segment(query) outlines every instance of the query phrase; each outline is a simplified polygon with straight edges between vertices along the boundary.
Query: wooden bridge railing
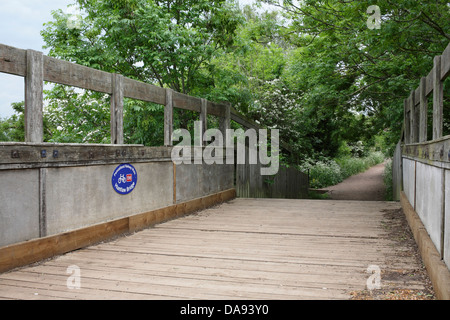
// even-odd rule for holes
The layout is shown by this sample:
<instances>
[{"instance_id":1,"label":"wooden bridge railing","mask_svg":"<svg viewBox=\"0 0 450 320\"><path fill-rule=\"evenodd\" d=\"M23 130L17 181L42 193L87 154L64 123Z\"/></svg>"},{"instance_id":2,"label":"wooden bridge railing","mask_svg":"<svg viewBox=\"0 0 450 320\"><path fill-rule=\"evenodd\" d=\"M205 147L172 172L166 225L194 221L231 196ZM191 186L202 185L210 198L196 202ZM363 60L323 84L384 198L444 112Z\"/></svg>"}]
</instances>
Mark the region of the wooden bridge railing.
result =
<instances>
[{"instance_id":1,"label":"wooden bridge railing","mask_svg":"<svg viewBox=\"0 0 450 320\"><path fill-rule=\"evenodd\" d=\"M394 199L400 200L420 249L435 289L440 292L445 292L446 297L450 296L450 164L450 135L444 136L443 126L444 122L444 81L450 76L450 43L442 54L434 58L434 66L427 76L421 77L419 87L412 91L409 97L404 100L404 122L402 136L394 154L393 167L393 179ZM432 117L432 136L429 136L428 123L428 98L433 94Z\"/></svg>"},{"instance_id":2,"label":"wooden bridge railing","mask_svg":"<svg viewBox=\"0 0 450 320\"><path fill-rule=\"evenodd\" d=\"M205 122L208 114L219 117L219 129L223 132L230 127L232 120L248 129L261 129L257 124L241 115L228 103L216 103L138 81L116 74L105 72L46 56L41 52L20 49L0 44L0 72L25 77L25 142L0 142L0 203L0 272L25 264L37 261L122 234L135 231L197 210L201 210L236 197L235 173L239 165L201 162L195 165L175 163L171 158L174 107L200 113L199 120ZM104 93L111 95L111 144L57 144L43 142L43 94L44 82L56 83ZM164 105L164 146L154 147L124 144L124 98L130 98ZM114 174L124 166L134 166L133 191L128 194L119 194L114 188ZM272 186L278 186L277 181L285 181L290 177L285 170L280 170L281 174L273 179ZM307 179L302 179L302 190L283 187L284 193L307 190ZM260 164L252 165L243 164L245 172L258 168ZM271 190L258 176L258 187Z\"/></svg>"},{"instance_id":3,"label":"wooden bridge railing","mask_svg":"<svg viewBox=\"0 0 450 320\"><path fill-rule=\"evenodd\" d=\"M427 131L428 115L428 106L427 99L429 95L433 94L433 127L432 140L440 139L443 135L443 83L450 73L450 44L443 53L443 54L434 58L434 66L427 76L421 78L419 87L412 91L409 97L404 100L404 142L408 144L428 141Z\"/></svg>"},{"instance_id":4,"label":"wooden bridge railing","mask_svg":"<svg viewBox=\"0 0 450 320\"><path fill-rule=\"evenodd\" d=\"M104 93L111 95L111 144L123 144L123 98L130 98L165 105L164 138L166 147L172 145L171 136L173 129L173 108L189 110L200 113L200 118L206 119L206 114L219 116L221 129L230 128L230 119L247 128L260 128L256 123L242 115L228 103L217 103L186 95L167 88L163 88L131 79L118 74L109 73L47 56L40 52L32 50L24 50L0 44L0 72L25 77L25 142L36 143L43 143L43 93L44 81L71 86Z\"/></svg>"},{"instance_id":5,"label":"wooden bridge railing","mask_svg":"<svg viewBox=\"0 0 450 320\"><path fill-rule=\"evenodd\" d=\"M168 88L164 88L131 79L118 74L106 72L47 56L40 52L33 50L24 50L0 44L0 72L25 77L25 142L34 144L43 143L43 94L44 82L56 83L99 92L111 95L110 110L111 145L124 146L124 97L164 105L164 146L172 146L173 120L174 107L199 113L199 120L203 123L202 127L203 133L207 128L206 123L207 115L217 116L219 120L219 128L222 133L229 129L232 120L248 129L262 129L258 124L242 115L227 102L217 103L180 93ZM307 176L299 172L295 176L301 176L301 192L304 197L307 192L308 186ZM268 187L259 181L254 187L259 191L255 194L269 194L266 192L258 192ZM289 152L291 147L281 140L278 145ZM251 172L252 168L241 168L240 172ZM288 184L298 184L299 179L295 178ZM271 190L270 194L281 194ZM283 181L292 179L291 175ZM284 193L288 193L283 187ZM296 195L298 190L294 188ZM93 156L87 159L92 160Z\"/></svg>"}]
</instances>

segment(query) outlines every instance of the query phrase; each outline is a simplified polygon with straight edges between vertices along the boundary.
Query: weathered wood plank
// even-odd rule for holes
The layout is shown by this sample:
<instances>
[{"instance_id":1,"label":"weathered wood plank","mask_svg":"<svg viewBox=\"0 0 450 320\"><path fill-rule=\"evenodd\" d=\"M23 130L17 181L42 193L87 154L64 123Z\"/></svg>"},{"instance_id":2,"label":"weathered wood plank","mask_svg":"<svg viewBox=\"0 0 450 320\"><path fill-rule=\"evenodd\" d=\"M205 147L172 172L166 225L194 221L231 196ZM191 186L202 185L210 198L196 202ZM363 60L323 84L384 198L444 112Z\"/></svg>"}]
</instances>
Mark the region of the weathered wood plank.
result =
<instances>
[{"instance_id":1,"label":"weathered wood plank","mask_svg":"<svg viewBox=\"0 0 450 320\"><path fill-rule=\"evenodd\" d=\"M112 78L110 73L94 69L73 63L57 59L52 57L44 56L44 80L49 82L72 86L88 90L91 90L105 93L112 94Z\"/></svg>"},{"instance_id":2,"label":"weathered wood plank","mask_svg":"<svg viewBox=\"0 0 450 320\"><path fill-rule=\"evenodd\" d=\"M222 103L215 103L208 101L207 100L207 104L208 114L209 114L220 117L222 117L226 116L225 111L226 113L226 105Z\"/></svg>"},{"instance_id":3,"label":"weathered wood plank","mask_svg":"<svg viewBox=\"0 0 450 320\"><path fill-rule=\"evenodd\" d=\"M194 111L200 113L201 111L201 99L196 97L189 96L175 91L173 91L173 106L177 108Z\"/></svg>"},{"instance_id":4,"label":"weathered wood plank","mask_svg":"<svg viewBox=\"0 0 450 320\"><path fill-rule=\"evenodd\" d=\"M433 140L437 139L442 137L443 133L443 83L440 78L441 72L441 56L437 56L434 58L433 79Z\"/></svg>"},{"instance_id":5,"label":"weathered wood plank","mask_svg":"<svg viewBox=\"0 0 450 320\"><path fill-rule=\"evenodd\" d=\"M225 140L226 138L226 134L227 130L231 129L231 105L229 104L227 104L223 106L224 110L224 114L223 117L220 117L219 122L219 129L222 133L224 137ZM225 145L227 145L227 143L228 142L224 141Z\"/></svg>"},{"instance_id":6,"label":"weathered wood plank","mask_svg":"<svg viewBox=\"0 0 450 320\"><path fill-rule=\"evenodd\" d=\"M128 78L124 77L124 95L125 97L144 101L151 102L162 105L166 105L166 98L165 89L149 84Z\"/></svg>"},{"instance_id":7,"label":"weathered wood plank","mask_svg":"<svg viewBox=\"0 0 450 320\"><path fill-rule=\"evenodd\" d=\"M124 142L123 122L124 110L124 88L123 84L124 78L122 75L112 74L113 93L111 99L110 115L111 144L123 144Z\"/></svg>"},{"instance_id":8,"label":"weathered wood plank","mask_svg":"<svg viewBox=\"0 0 450 320\"><path fill-rule=\"evenodd\" d=\"M55 256L103 241L111 237L111 235L118 235L128 232L128 219L124 218L119 220L70 232L63 234L30 241L4 247L0 249L0 272L4 272L11 269L29 264Z\"/></svg>"},{"instance_id":9,"label":"weathered wood plank","mask_svg":"<svg viewBox=\"0 0 450 320\"><path fill-rule=\"evenodd\" d=\"M399 203L373 202L353 202L265 199L237 199L220 206L159 225L141 232L74 252L37 265L0 275L0 285L5 292L0 297L28 299L31 292L42 294L42 298L52 297L77 298L81 299L97 295L96 299L135 299L160 299L166 297L190 299L350 299L349 291L365 289L369 274L365 271L369 265L375 263L381 267L382 274L402 270L411 271L419 267L414 257L405 255L407 248L398 248L383 226L383 218L386 210L398 210ZM423 289L423 284L419 281L405 278L397 282L382 277L381 282L383 288ZM68 276L66 270L69 265L77 265L81 271L81 290L64 290ZM351 237L345 233L350 229L360 230ZM144 220L150 217L140 216Z\"/></svg>"},{"instance_id":10,"label":"weathered wood plank","mask_svg":"<svg viewBox=\"0 0 450 320\"><path fill-rule=\"evenodd\" d=\"M412 91L408 99L410 107L410 141L413 143L418 142L419 138L419 109L416 105L415 100L415 93L416 92Z\"/></svg>"},{"instance_id":11,"label":"weathered wood plank","mask_svg":"<svg viewBox=\"0 0 450 320\"><path fill-rule=\"evenodd\" d=\"M437 161L441 163L450 163L450 152L449 154L450 146L450 136L447 136L440 139L426 142L413 144L403 145L402 148L402 155L417 159L421 159L427 161Z\"/></svg>"},{"instance_id":12,"label":"weathered wood plank","mask_svg":"<svg viewBox=\"0 0 450 320\"><path fill-rule=\"evenodd\" d=\"M447 78L450 73L450 42L449 44L446 48L442 54L441 63L441 80L443 81Z\"/></svg>"},{"instance_id":13,"label":"weathered wood plank","mask_svg":"<svg viewBox=\"0 0 450 320\"><path fill-rule=\"evenodd\" d=\"M166 102L164 110L164 145L167 146L172 146L173 144L172 138L173 130L173 106L174 108L173 99L173 90L171 89L166 89L166 96L165 100Z\"/></svg>"},{"instance_id":14,"label":"weathered wood plank","mask_svg":"<svg viewBox=\"0 0 450 320\"><path fill-rule=\"evenodd\" d=\"M419 131L419 142L424 142L428 140L427 134L428 118L428 106L426 94L426 78L422 76L420 83L419 92L420 90L419 100L418 100L420 104L419 106L420 110Z\"/></svg>"},{"instance_id":15,"label":"weathered wood plank","mask_svg":"<svg viewBox=\"0 0 450 320\"><path fill-rule=\"evenodd\" d=\"M13 75L25 77L27 72L27 54L26 50L20 49L2 44L0 44L0 72L11 74Z\"/></svg>"},{"instance_id":16,"label":"weathered wood plank","mask_svg":"<svg viewBox=\"0 0 450 320\"><path fill-rule=\"evenodd\" d=\"M405 143L407 144L411 143L411 114L410 107L409 98L405 98L407 99L404 99L404 116L405 136Z\"/></svg>"},{"instance_id":17,"label":"weathered wood plank","mask_svg":"<svg viewBox=\"0 0 450 320\"><path fill-rule=\"evenodd\" d=\"M171 148L163 147L146 147L138 145L128 145L124 146L85 144L59 144L47 143L37 144L15 143L0 143L0 164L25 164L29 163L44 164L56 164L65 162L74 164L78 161L82 166L95 161L117 161L132 160L136 161L143 160L158 160L165 161L170 160Z\"/></svg>"},{"instance_id":18,"label":"weathered wood plank","mask_svg":"<svg viewBox=\"0 0 450 320\"><path fill-rule=\"evenodd\" d=\"M111 221L61 234L46 237L15 244L0 248L0 273L62 254L125 234L146 228L155 224L188 214L199 210L203 210L211 206L233 199L235 195L234 189L230 189L225 191L164 208L141 214Z\"/></svg>"},{"instance_id":19,"label":"weathered wood plank","mask_svg":"<svg viewBox=\"0 0 450 320\"><path fill-rule=\"evenodd\" d=\"M232 107L230 110L230 119L234 121L248 129L252 129L250 128L256 129L260 129L261 127L257 124L251 120L244 117L245 116L240 115L238 111L234 108Z\"/></svg>"},{"instance_id":20,"label":"weathered wood plank","mask_svg":"<svg viewBox=\"0 0 450 320\"><path fill-rule=\"evenodd\" d=\"M203 137L205 132L208 130L208 120L207 122L208 116L208 104L207 100L202 98L201 101L201 107L200 118L202 133L201 131L201 136ZM200 142L203 146L204 143L203 138L202 141Z\"/></svg>"},{"instance_id":21,"label":"weathered wood plank","mask_svg":"<svg viewBox=\"0 0 450 320\"><path fill-rule=\"evenodd\" d=\"M27 69L25 81L25 110L24 114L25 120L25 142L38 143L43 142L43 98L44 76L44 66L43 53L31 50L27 50Z\"/></svg>"}]
</instances>

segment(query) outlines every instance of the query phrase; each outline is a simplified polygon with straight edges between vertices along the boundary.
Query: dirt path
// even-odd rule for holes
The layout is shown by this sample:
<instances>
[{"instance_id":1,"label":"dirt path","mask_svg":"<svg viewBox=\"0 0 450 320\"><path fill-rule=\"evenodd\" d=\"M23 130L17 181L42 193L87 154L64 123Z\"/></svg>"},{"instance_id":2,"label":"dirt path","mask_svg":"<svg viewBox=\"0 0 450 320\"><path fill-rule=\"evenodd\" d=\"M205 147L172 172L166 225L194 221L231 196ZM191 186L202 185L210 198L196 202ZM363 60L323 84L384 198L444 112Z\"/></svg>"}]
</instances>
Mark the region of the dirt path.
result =
<instances>
[{"instance_id":1,"label":"dirt path","mask_svg":"<svg viewBox=\"0 0 450 320\"><path fill-rule=\"evenodd\" d=\"M371 201L385 201L385 186L383 180L383 175L385 164L383 163L371 168L365 172L350 177L341 183L337 185L326 188L331 200L348 200Z\"/></svg>"}]
</instances>

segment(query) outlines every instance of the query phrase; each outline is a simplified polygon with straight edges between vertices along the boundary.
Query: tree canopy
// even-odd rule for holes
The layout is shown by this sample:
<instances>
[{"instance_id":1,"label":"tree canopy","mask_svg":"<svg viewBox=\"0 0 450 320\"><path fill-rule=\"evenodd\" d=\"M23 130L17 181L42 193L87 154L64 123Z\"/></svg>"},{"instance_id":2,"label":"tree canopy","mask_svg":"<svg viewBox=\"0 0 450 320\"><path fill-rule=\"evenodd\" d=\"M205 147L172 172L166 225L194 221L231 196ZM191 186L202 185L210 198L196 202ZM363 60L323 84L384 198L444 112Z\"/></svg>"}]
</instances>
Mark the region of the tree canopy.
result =
<instances>
[{"instance_id":1,"label":"tree canopy","mask_svg":"<svg viewBox=\"0 0 450 320\"><path fill-rule=\"evenodd\" d=\"M41 33L51 56L105 71L119 73L128 77L213 101L229 101L242 113L266 127L280 129L280 136L291 148L290 161L336 157L341 153L360 152L360 145L381 147L388 155L400 138L403 113L403 101L433 67L433 58L444 50L450 39L450 7L447 1L379 0L374 7L372 1L312 0L258 0L256 5L239 8L236 2L231 0L205 1L157 0L74 0L81 13L75 25L72 17L61 10L53 11L53 20L47 23ZM57 142L106 142L109 138L109 97L98 93L88 92L57 85L46 93L46 140ZM163 108L157 105L126 99L125 104L125 142L152 145L162 145ZM0 139L6 140L21 137L13 128L20 122L20 105L16 105L18 116L2 121ZM179 111L175 120L175 126L187 126L193 115ZM265 11L257 4L270 4L278 10ZM445 96L450 96L450 86L445 85Z\"/></svg>"}]
</instances>

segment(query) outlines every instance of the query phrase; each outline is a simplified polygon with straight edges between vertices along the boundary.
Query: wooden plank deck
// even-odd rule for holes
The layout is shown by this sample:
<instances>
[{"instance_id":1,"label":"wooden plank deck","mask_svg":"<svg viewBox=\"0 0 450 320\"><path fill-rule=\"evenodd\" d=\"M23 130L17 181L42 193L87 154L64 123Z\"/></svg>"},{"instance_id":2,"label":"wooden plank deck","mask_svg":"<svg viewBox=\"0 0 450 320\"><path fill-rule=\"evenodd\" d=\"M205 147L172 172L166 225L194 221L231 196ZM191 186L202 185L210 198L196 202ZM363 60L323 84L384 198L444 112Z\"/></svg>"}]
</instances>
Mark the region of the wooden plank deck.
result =
<instances>
[{"instance_id":1,"label":"wooden plank deck","mask_svg":"<svg viewBox=\"0 0 450 320\"><path fill-rule=\"evenodd\" d=\"M0 274L0 299L149 299L153 300L186 299L226 300L247 299L293 300L310 299L349 299L351 291L365 289L370 274L366 271L369 265L380 266L382 287L392 287L408 289L422 289L424 284L413 279L397 282L383 279L383 275L400 270L413 270L420 267L414 258L404 253L409 250L398 245L389 235L386 217L387 212L400 209L400 204L392 202L313 200L237 199L216 207L153 227L135 234L66 254L41 263ZM70 289L67 285L68 277L67 268L74 265L80 268L80 289Z\"/></svg>"}]
</instances>

